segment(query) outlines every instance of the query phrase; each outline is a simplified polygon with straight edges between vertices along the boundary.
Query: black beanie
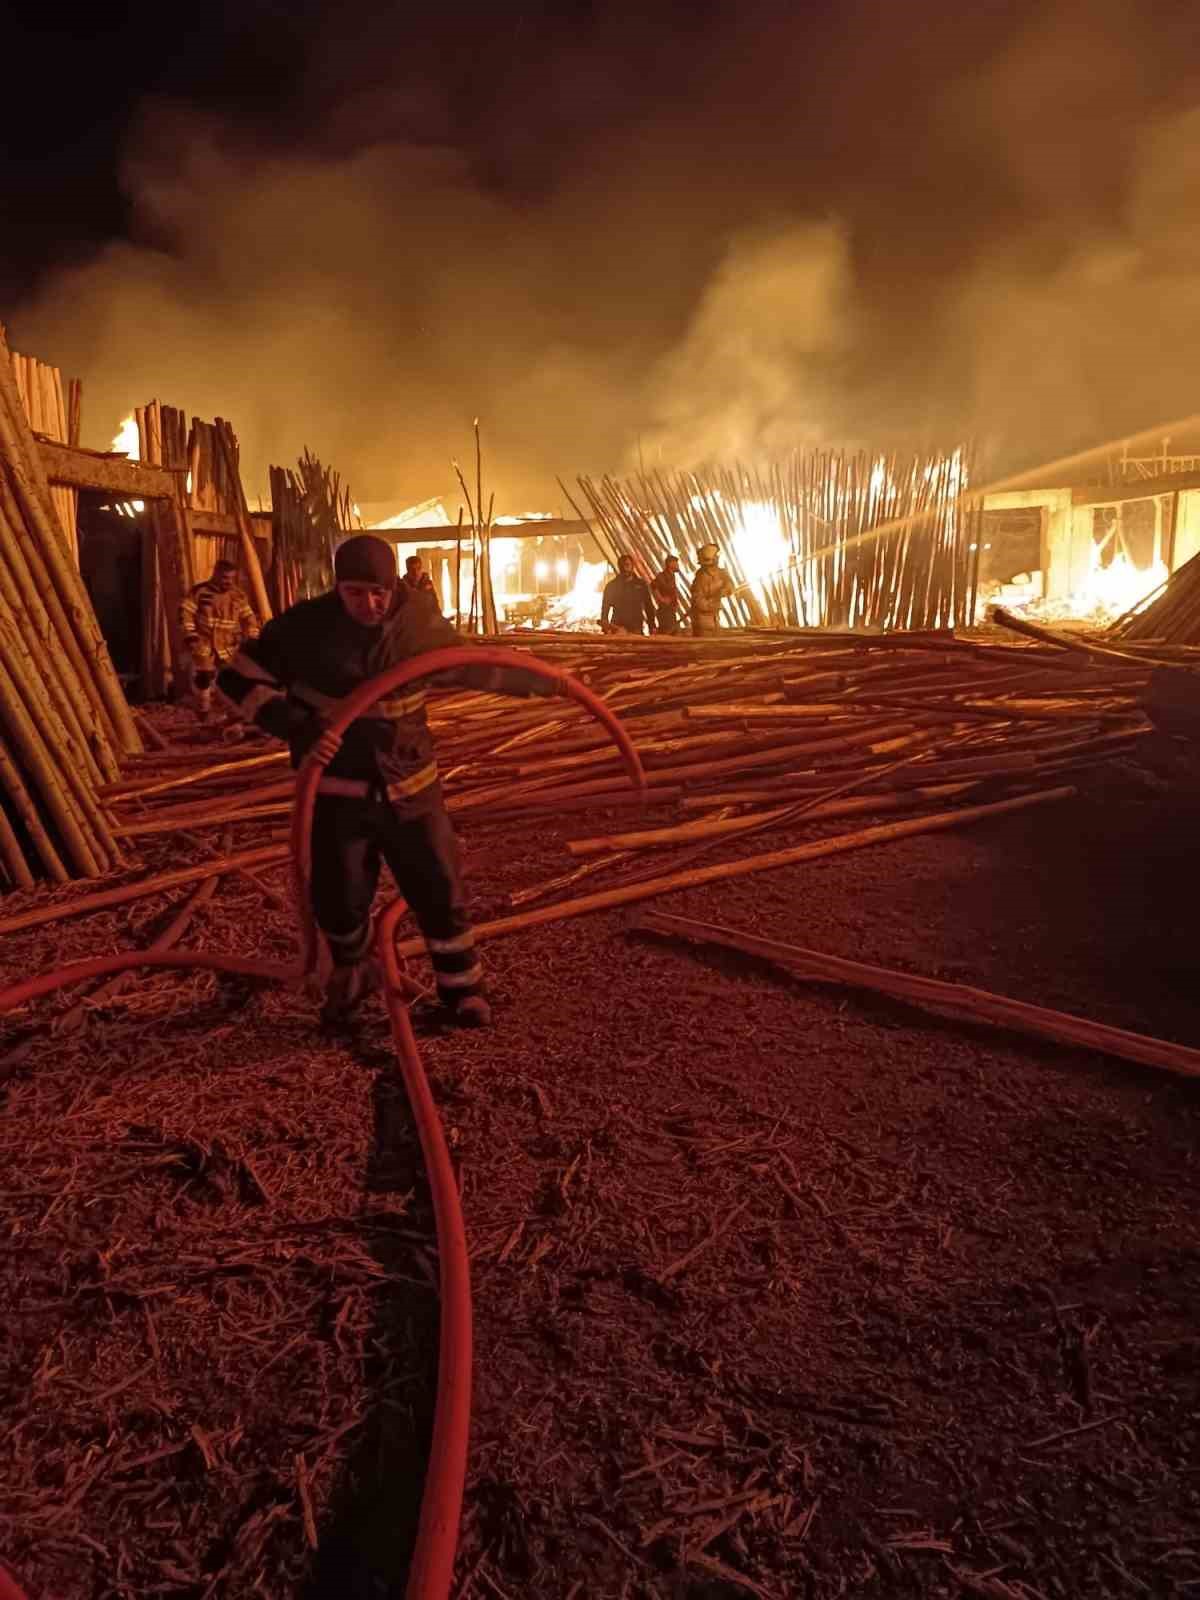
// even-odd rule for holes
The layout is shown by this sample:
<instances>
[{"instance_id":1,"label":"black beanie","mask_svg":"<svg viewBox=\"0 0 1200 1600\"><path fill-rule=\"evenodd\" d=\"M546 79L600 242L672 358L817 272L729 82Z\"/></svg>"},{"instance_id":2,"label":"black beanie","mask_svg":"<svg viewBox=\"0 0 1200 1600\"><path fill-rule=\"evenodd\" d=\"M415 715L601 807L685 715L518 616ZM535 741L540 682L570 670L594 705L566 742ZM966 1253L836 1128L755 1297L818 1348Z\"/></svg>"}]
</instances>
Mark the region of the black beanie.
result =
<instances>
[{"instance_id":1,"label":"black beanie","mask_svg":"<svg viewBox=\"0 0 1200 1600\"><path fill-rule=\"evenodd\" d=\"M396 559L392 546L373 535L363 534L349 538L336 549L334 561L335 579L339 581L371 583L390 587L395 584L397 573Z\"/></svg>"}]
</instances>

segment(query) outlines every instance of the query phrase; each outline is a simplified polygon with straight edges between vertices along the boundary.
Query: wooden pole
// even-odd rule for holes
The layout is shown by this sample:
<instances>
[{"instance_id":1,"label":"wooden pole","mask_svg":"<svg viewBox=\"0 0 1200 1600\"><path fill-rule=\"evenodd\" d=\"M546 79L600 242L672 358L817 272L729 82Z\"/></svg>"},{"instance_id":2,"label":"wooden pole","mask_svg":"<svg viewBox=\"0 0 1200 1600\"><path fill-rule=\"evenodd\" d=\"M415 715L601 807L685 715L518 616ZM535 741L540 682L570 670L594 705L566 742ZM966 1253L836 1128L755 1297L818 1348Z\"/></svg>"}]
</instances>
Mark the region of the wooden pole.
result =
<instances>
[{"instance_id":1,"label":"wooden pole","mask_svg":"<svg viewBox=\"0 0 1200 1600\"><path fill-rule=\"evenodd\" d=\"M67 882L71 877L45 827L38 810L1 730L0 731L0 786L8 796L14 813L26 831L39 860L47 875L55 882Z\"/></svg>"},{"instance_id":2,"label":"wooden pole","mask_svg":"<svg viewBox=\"0 0 1200 1600\"><path fill-rule=\"evenodd\" d=\"M22 851L3 804L3 796L0 792L0 858L7 878L12 885L20 889L32 889L35 885L35 880ZM3 790L4 774L0 769L0 790Z\"/></svg>"},{"instance_id":3,"label":"wooden pole","mask_svg":"<svg viewBox=\"0 0 1200 1600\"><path fill-rule=\"evenodd\" d=\"M234 516L237 522L243 557L253 601L262 623L272 619L272 611L256 549L244 491L237 461L236 446L229 423L218 418L215 423L216 431L232 488Z\"/></svg>"},{"instance_id":4,"label":"wooden pole","mask_svg":"<svg viewBox=\"0 0 1200 1600\"><path fill-rule=\"evenodd\" d=\"M0 655L0 720L6 727L10 744L20 756L23 772L33 782L72 862L82 875L96 878L108 863L104 855L87 836L86 825L78 813L76 801L37 728L31 718L5 662Z\"/></svg>"},{"instance_id":5,"label":"wooden pole","mask_svg":"<svg viewBox=\"0 0 1200 1600\"><path fill-rule=\"evenodd\" d=\"M787 849L646 880L485 923L475 929L477 939L492 938L602 910L607 910L662 894L822 858L925 833L943 831L1070 798L1078 792L1073 787L1065 786L998 802L875 827ZM404 959L425 949L421 938L399 942L396 953ZM6 927L0 922L0 935Z\"/></svg>"},{"instance_id":6,"label":"wooden pole","mask_svg":"<svg viewBox=\"0 0 1200 1600\"><path fill-rule=\"evenodd\" d=\"M215 858L198 866L176 869L130 884L41 907L0 920L0 936L107 909L230 871L284 861L290 852L286 842L258 846L226 857ZM0 762L3 757L3 745L0 743ZM64 870L60 879L67 878Z\"/></svg>"},{"instance_id":7,"label":"wooden pole","mask_svg":"<svg viewBox=\"0 0 1200 1600\"><path fill-rule=\"evenodd\" d=\"M118 771L114 752L88 737L95 724L93 708L53 639L48 618L31 584L19 586L5 538L0 537L0 616L9 613L19 636L15 647L23 657L27 672L42 683L66 730L71 758L94 785ZM109 757L103 769L100 763L105 754Z\"/></svg>"},{"instance_id":8,"label":"wooden pole","mask_svg":"<svg viewBox=\"0 0 1200 1600\"><path fill-rule=\"evenodd\" d=\"M1096 1050L1115 1057L1191 1078L1200 1077L1200 1050L1124 1030L966 986L856 962L746 933L649 910L634 925L635 929L715 944L780 964L804 979L841 983L890 995L905 1002L927 1005L974 1023L981 1022L1020 1031L1068 1045Z\"/></svg>"},{"instance_id":9,"label":"wooden pole","mask_svg":"<svg viewBox=\"0 0 1200 1600\"><path fill-rule=\"evenodd\" d=\"M656 829L647 829L568 841L567 850L574 858L592 856L615 850L630 852L769 829L772 824L792 818L798 810L794 804L736 817L709 819ZM835 800L814 805L795 819L799 825L845 817L888 813L916 807L931 801L950 799L973 786L968 782L924 786L903 792Z\"/></svg>"}]
</instances>

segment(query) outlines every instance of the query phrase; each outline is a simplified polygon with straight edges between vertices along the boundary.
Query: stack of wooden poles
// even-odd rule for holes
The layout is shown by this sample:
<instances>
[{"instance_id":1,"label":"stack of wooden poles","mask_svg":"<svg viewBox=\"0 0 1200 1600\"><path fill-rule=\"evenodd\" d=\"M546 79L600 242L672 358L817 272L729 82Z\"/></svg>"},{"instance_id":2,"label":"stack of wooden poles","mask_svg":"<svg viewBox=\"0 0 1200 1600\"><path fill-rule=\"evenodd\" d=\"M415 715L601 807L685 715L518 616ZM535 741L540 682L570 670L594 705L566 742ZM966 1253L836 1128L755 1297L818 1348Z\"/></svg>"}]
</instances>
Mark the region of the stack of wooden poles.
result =
<instances>
[{"instance_id":1,"label":"stack of wooden poles","mask_svg":"<svg viewBox=\"0 0 1200 1600\"><path fill-rule=\"evenodd\" d=\"M79 379L70 380L65 395L60 370L35 358L11 352L14 380L32 431L56 442L78 447L80 441L82 388ZM77 492L57 484L51 488L51 500L73 561L78 565Z\"/></svg>"},{"instance_id":2,"label":"stack of wooden poles","mask_svg":"<svg viewBox=\"0 0 1200 1600\"><path fill-rule=\"evenodd\" d=\"M693 552L704 543L716 544L735 585L732 614L742 624L903 629L962 627L974 621L981 549L982 500L967 493L971 451L964 445L943 455L902 457L820 450L800 451L765 468L738 465L675 473L643 472L627 480L578 478L579 489L610 555L628 554L647 578L660 570L669 554L681 556L684 595Z\"/></svg>"},{"instance_id":3,"label":"stack of wooden poles","mask_svg":"<svg viewBox=\"0 0 1200 1600\"><path fill-rule=\"evenodd\" d=\"M516 904L535 900L602 873L612 881L585 909L648 897L659 889L784 863L779 851L746 856L742 841L761 832L789 835L785 859L828 853L826 839L811 840L807 830L841 819L872 819L887 837L949 826L992 812L1066 797L1076 775L1125 752L1149 730L1137 703L1148 673L1137 661L1097 660L1036 644L988 644L941 634L783 636L749 632L716 643L540 634L527 640L539 656L585 677L627 724L648 774L647 819L610 744L592 722L570 703L436 690L429 709L450 811L468 834L519 818L620 810L628 822L569 841L568 853L582 862L515 897ZM241 750L154 751L134 761L102 792L114 836L136 850L142 839L228 828L236 842L284 855L280 827L290 808L294 782L283 749L257 740ZM687 863L697 847L738 858L693 870Z\"/></svg>"},{"instance_id":4,"label":"stack of wooden poles","mask_svg":"<svg viewBox=\"0 0 1200 1600\"><path fill-rule=\"evenodd\" d=\"M96 795L99 786L119 779L121 758L137 755L143 746L54 507L41 458L16 386L8 346L0 332L0 885L29 888L38 874L60 881L77 876L96 877L121 859L111 825Z\"/></svg>"},{"instance_id":5,"label":"stack of wooden poles","mask_svg":"<svg viewBox=\"0 0 1200 1600\"><path fill-rule=\"evenodd\" d=\"M1164 646L1154 652L1167 661L1172 649L1182 653L1200 648L1200 554L1173 572L1160 588L1115 622L1109 630L1112 637L1127 645Z\"/></svg>"},{"instance_id":6,"label":"stack of wooden poles","mask_svg":"<svg viewBox=\"0 0 1200 1600\"><path fill-rule=\"evenodd\" d=\"M282 612L297 601L329 591L333 583L333 555L337 544L352 530L355 519L351 492L336 472L325 467L306 447L295 471L274 466L269 469L272 516L272 559L268 579L275 608Z\"/></svg>"},{"instance_id":7,"label":"stack of wooden poles","mask_svg":"<svg viewBox=\"0 0 1200 1600\"><path fill-rule=\"evenodd\" d=\"M187 680L189 662L180 619L180 603L195 583L209 576L218 558L232 559L241 569L243 580L260 619L270 618L271 611L239 472L237 440L230 425L218 417L212 424L193 417L189 428L184 412L154 400L135 410L141 460L171 469L177 478L174 499L153 502L146 522L142 558L142 600L143 622L142 692L149 699L165 699L172 676L179 690ZM207 511L234 516L238 532L232 537L194 532L191 513Z\"/></svg>"}]
</instances>

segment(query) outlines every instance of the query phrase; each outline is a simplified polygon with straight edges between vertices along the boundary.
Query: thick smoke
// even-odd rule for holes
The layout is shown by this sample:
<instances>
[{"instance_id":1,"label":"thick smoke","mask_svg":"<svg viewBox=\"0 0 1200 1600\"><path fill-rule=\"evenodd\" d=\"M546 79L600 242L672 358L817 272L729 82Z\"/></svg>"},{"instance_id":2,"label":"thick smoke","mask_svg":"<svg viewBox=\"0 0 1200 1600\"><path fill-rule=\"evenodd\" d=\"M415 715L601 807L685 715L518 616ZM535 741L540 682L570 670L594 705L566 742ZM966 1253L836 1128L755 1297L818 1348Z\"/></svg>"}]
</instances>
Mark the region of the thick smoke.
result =
<instances>
[{"instance_id":1,"label":"thick smoke","mask_svg":"<svg viewBox=\"0 0 1200 1600\"><path fill-rule=\"evenodd\" d=\"M148 102L131 139L124 177L137 219L136 243L114 244L88 265L52 277L11 320L15 342L83 377L88 443L104 446L124 413L153 396L238 427L251 495L264 489L267 462L291 462L306 443L342 472L362 504L456 496L448 459L469 454L472 417L482 417L489 483L503 512L561 505L554 475L765 454L812 442L927 444L977 435L993 468L1023 465L1191 411L1200 340L1200 225L1193 217L1200 158L1200 93L1179 75L1194 38L1183 8L1121 0L958 7L948 0L868 1L784 11L763 3L692 8L689 22L634 20L620 5L571 31L531 7L472 51L401 48L386 20L351 48L318 33L284 139L230 116L205 118L181 100Z\"/></svg>"}]
</instances>

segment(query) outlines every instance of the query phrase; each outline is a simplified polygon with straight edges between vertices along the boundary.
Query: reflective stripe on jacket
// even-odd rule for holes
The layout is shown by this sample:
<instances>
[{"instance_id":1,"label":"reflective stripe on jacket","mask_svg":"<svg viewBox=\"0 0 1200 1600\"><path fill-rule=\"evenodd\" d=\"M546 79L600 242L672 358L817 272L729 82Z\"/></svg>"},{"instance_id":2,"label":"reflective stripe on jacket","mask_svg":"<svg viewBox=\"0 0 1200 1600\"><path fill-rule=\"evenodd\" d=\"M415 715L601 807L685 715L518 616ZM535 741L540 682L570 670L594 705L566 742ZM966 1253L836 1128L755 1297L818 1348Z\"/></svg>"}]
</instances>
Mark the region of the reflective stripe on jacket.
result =
<instances>
[{"instance_id":1,"label":"reflective stripe on jacket","mask_svg":"<svg viewBox=\"0 0 1200 1600\"><path fill-rule=\"evenodd\" d=\"M401 662L434 650L464 643L452 625L432 607L412 603L399 587L391 611L380 625L365 628L349 616L335 592L298 604L265 626L260 637L246 643L218 678L218 688L241 716L289 743L294 766L299 766L324 729L336 705L365 682ZM436 780L433 743L425 715L426 683L414 683L383 698L346 730L340 749L326 770L326 779L343 779L366 784L371 792L401 792L416 779L423 790ZM500 669L480 665L437 675L437 684L522 695L551 693L544 681L520 669Z\"/></svg>"},{"instance_id":2,"label":"reflective stripe on jacket","mask_svg":"<svg viewBox=\"0 0 1200 1600\"><path fill-rule=\"evenodd\" d=\"M244 592L235 586L222 592L211 579L195 586L181 602L180 619L185 639L195 667L200 670L212 670L216 664L230 659L242 639L257 637L260 631L257 617Z\"/></svg>"}]
</instances>

